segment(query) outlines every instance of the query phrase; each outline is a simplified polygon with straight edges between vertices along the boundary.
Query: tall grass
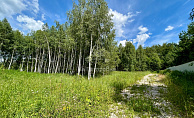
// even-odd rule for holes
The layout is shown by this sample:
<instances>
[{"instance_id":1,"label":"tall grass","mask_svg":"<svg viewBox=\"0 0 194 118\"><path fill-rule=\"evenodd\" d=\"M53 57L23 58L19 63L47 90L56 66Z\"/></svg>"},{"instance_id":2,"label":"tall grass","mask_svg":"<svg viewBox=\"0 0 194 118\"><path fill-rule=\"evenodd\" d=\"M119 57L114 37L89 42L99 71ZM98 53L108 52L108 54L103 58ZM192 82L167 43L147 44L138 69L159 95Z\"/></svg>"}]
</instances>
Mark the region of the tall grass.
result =
<instances>
[{"instance_id":1,"label":"tall grass","mask_svg":"<svg viewBox=\"0 0 194 118\"><path fill-rule=\"evenodd\" d=\"M179 112L182 113L183 116L188 117L194 117L194 72L186 72L188 71L183 72L175 71L166 70L164 71L159 72L166 75L165 83L168 85L169 88L168 91L166 98L170 100L177 109L179 109Z\"/></svg>"},{"instance_id":2,"label":"tall grass","mask_svg":"<svg viewBox=\"0 0 194 118\"><path fill-rule=\"evenodd\" d=\"M104 76L93 79L89 81L85 78L80 77L76 76L72 76L65 74L45 74L33 73L21 72L14 70L4 70L0 69L0 117L107 117L109 114L109 105L116 103L114 95L116 90L118 91L117 86L120 90L133 84L140 79L150 72L113 72L109 75Z\"/></svg>"}]
</instances>

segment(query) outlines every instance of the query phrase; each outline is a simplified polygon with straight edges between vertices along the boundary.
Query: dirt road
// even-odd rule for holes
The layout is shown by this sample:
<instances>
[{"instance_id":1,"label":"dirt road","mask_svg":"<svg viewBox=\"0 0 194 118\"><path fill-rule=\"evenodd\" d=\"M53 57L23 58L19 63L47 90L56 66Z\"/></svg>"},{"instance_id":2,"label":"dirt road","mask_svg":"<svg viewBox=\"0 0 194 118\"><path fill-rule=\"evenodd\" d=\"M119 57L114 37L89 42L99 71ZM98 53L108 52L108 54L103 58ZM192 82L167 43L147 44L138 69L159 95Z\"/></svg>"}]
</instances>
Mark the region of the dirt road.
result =
<instances>
[{"instance_id":1,"label":"dirt road","mask_svg":"<svg viewBox=\"0 0 194 118\"><path fill-rule=\"evenodd\" d=\"M124 99L122 103L122 101L115 106L111 106L110 111L115 111L110 113L110 118L131 117L137 117L135 118L142 117L153 117L164 118L169 117L167 118L181 117L176 111L174 107L172 105L165 97L165 95L167 91L167 87L163 82L164 76L162 75L154 74L151 74L144 76L144 78L139 81L137 81L134 85L122 90L121 95L122 95ZM122 104L126 104L131 108L132 108L133 113L127 114L122 110ZM121 109L118 109L119 106Z\"/></svg>"}]
</instances>

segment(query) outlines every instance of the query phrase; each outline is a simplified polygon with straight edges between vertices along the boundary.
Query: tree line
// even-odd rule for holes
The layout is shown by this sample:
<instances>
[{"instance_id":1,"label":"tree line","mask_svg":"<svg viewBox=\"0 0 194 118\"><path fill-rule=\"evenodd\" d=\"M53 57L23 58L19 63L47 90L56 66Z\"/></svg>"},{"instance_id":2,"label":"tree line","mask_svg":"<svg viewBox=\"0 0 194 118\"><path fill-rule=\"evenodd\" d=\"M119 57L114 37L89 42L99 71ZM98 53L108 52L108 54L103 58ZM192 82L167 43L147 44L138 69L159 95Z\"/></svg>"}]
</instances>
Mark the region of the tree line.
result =
<instances>
[{"instance_id":1,"label":"tree line","mask_svg":"<svg viewBox=\"0 0 194 118\"><path fill-rule=\"evenodd\" d=\"M73 9L67 13L68 20L65 24L61 24L57 21L54 21L56 25L50 27L46 24L43 25L42 30L32 31L31 33L24 36L19 30L13 31L7 19L3 19L0 23L0 47L1 53L0 55L3 60L3 64L5 68L12 69L10 68L19 69L21 71L45 73L65 73L83 75L87 75L90 80L91 76L95 77L96 73L100 73L105 74L107 70L106 67L110 70L115 68L118 64L119 60L116 43L117 44L114 40L115 36L115 31L113 28L113 23L109 14L107 3L103 0L78 0L79 4L73 3Z\"/></svg>"},{"instance_id":2,"label":"tree line","mask_svg":"<svg viewBox=\"0 0 194 118\"><path fill-rule=\"evenodd\" d=\"M150 47L146 47L144 48L140 45L135 51L135 46L130 42L126 42L126 46L125 47L120 44L118 48L119 53L119 57L121 61L118 66L116 70L137 71L144 71L149 70L154 71L169 68L167 67L175 66L189 62L194 60L194 22L191 22L188 26L188 27L187 31L182 31L179 35L179 40L178 44L174 43L165 43L161 45L154 45Z\"/></svg>"},{"instance_id":3,"label":"tree line","mask_svg":"<svg viewBox=\"0 0 194 118\"><path fill-rule=\"evenodd\" d=\"M189 18L192 22L188 25L187 31L182 31L179 35L179 40L178 44L174 43L164 43L161 45L154 45L150 47L146 47L144 48L140 45L136 50L135 47L130 41L125 43L125 47L120 44L118 48L119 53L118 54L121 61L120 62L117 67L117 70L121 71L125 70L126 71L145 71L149 70L150 71L154 71L169 68L167 67L175 66L189 62L194 60L194 21L193 23L194 17L194 8L193 8L190 14Z\"/></svg>"},{"instance_id":4,"label":"tree line","mask_svg":"<svg viewBox=\"0 0 194 118\"><path fill-rule=\"evenodd\" d=\"M162 45L155 45L151 47L146 47L144 48L140 45L136 50L134 45L130 42L127 42L125 48L121 45L117 46L117 42L114 41L115 37L115 30L113 29L114 25L111 18L112 16L109 12L107 4L104 0L78 0L78 4L74 3L72 10L67 13L68 21L61 25L58 21L55 21L55 25L49 27L47 23L43 25L41 30L33 31L25 36L18 30L13 30L6 18L0 21L0 62L6 69L18 69L21 71L45 73L64 73L82 75L82 76L87 75L89 79L96 76L96 74L105 74L110 71L115 69L121 71L125 70L128 71L136 71L155 70L164 69L171 66L180 64L194 60L194 23L188 24L188 31L181 32L179 36L180 39L179 44L171 43L165 43Z\"/></svg>"}]
</instances>

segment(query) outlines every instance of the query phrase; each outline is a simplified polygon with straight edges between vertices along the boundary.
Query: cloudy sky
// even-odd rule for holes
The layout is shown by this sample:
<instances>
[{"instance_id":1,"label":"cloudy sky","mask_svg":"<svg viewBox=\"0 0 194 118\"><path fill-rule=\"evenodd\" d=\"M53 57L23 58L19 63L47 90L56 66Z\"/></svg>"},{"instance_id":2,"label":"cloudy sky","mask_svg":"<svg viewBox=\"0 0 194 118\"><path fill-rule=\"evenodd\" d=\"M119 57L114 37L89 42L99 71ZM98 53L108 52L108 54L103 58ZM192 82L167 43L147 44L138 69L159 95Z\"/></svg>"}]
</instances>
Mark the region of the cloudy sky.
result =
<instances>
[{"instance_id":1,"label":"cloudy sky","mask_svg":"<svg viewBox=\"0 0 194 118\"><path fill-rule=\"evenodd\" d=\"M178 35L182 30L187 30L187 26L191 21L187 18L189 18L189 14L192 8L194 8L194 0L106 0L108 4L109 8L109 12L114 15L113 20L115 24L116 36L115 40L124 45L127 40L133 42L136 47L140 45L147 46L151 46L157 44L162 44L166 42L172 42L177 43L179 40ZM49 26L54 25L55 19L61 23L65 23L66 19L66 12L72 9L72 0L1 0L0 11L0 21L5 17L7 18L13 28L14 29L18 29L25 33L28 33L32 30L36 30L41 29L41 27L44 23L48 23Z\"/></svg>"}]
</instances>

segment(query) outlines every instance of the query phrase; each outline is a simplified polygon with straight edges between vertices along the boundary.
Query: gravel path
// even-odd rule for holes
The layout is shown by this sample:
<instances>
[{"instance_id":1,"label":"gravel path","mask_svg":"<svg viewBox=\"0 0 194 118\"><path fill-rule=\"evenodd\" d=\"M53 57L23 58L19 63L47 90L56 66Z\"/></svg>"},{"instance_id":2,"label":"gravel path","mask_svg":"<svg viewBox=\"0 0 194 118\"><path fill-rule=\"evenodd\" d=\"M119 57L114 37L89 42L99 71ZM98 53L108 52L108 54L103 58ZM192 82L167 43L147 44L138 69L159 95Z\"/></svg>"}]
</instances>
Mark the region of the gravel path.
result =
<instances>
[{"instance_id":1,"label":"gravel path","mask_svg":"<svg viewBox=\"0 0 194 118\"><path fill-rule=\"evenodd\" d=\"M163 83L162 82L162 78L163 80L164 76L156 74L151 74L144 76L144 78L139 81L137 81L134 85L122 90L121 94L124 98L124 99L129 101L132 100L136 102L143 101L142 106L143 107L152 107L153 110L151 112L153 113L148 113L151 111L146 111L146 109L142 111L137 114L130 115L130 116L126 114L121 110L120 111L118 110L118 106L111 106L110 110L111 109L115 109L113 110L117 112L120 112L121 115L120 116L114 115L117 113L110 113L110 117L108 118L119 118L122 116L123 118L126 117L133 117L138 118L144 116L149 117L164 118L168 118L181 117L180 115L176 113L176 111L173 107L171 103L167 100L165 98L165 94L167 91L167 86ZM148 101L149 105L148 106L144 106ZM138 112L138 108L142 109L141 106L138 106L137 110Z\"/></svg>"}]
</instances>

